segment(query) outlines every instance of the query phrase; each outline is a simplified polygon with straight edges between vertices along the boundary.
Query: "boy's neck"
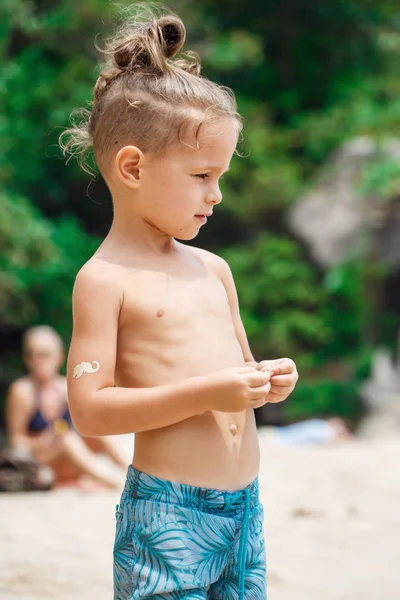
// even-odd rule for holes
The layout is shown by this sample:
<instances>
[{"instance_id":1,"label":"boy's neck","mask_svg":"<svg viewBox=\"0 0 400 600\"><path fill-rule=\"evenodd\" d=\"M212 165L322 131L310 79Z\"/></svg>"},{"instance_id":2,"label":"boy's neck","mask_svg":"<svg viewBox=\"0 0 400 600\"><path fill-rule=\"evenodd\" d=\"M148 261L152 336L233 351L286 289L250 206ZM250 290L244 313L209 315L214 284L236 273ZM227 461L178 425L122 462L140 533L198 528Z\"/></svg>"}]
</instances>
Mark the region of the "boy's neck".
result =
<instances>
[{"instance_id":1,"label":"boy's neck","mask_svg":"<svg viewBox=\"0 0 400 600\"><path fill-rule=\"evenodd\" d=\"M170 253L176 249L176 242L174 238L167 234L157 229L142 218L136 215L117 214L114 209L114 218L109 232L107 238L109 241L129 249L155 255L165 255Z\"/></svg>"}]
</instances>

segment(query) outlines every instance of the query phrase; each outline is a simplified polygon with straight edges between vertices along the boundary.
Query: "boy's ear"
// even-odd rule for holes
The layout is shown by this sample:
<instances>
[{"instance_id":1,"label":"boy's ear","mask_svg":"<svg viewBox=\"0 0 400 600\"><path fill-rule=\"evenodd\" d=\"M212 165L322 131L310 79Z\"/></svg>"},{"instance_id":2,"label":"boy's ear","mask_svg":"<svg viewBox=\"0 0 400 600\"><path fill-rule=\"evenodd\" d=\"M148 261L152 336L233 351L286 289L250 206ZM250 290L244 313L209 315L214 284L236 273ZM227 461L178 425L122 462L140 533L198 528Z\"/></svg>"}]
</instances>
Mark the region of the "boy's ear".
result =
<instances>
[{"instance_id":1,"label":"boy's ear","mask_svg":"<svg viewBox=\"0 0 400 600\"><path fill-rule=\"evenodd\" d=\"M140 149L135 146L125 146L119 150L115 158L116 173L120 180L131 188L137 188L140 184L140 170L144 163L144 155Z\"/></svg>"}]
</instances>

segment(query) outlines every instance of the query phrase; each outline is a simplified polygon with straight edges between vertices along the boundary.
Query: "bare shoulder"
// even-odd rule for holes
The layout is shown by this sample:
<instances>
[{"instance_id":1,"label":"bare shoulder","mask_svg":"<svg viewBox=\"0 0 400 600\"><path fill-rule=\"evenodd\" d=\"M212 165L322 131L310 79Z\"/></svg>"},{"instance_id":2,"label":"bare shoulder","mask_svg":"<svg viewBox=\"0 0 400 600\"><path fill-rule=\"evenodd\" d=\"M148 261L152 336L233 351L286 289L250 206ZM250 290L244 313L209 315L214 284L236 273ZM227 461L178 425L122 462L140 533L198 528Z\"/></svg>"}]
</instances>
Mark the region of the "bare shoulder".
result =
<instances>
[{"instance_id":1,"label":"bare shoulder","mask_svg":"<svg viewBox=\"0 0 400 600\"><path fill-rule=\"evenodd\" d=\"M20 405L31 406L33 399L33 394L32 383L28 377L24 376L17 379L10 384L8 391L9 398L11 398Z\"/></svg>"},{"instance_id":2,"label":"bare shoulder","mask_svg":"<svg viewBox=\"0 0 400 600\"><path fill-rule=\"evenodd\" d=\"M218 277L223 278L230 274L230 268L227 262L221 257L211 252L204 249L192 246L187 246L194 256L200 260L204 265L208 269L214 272Z\"/></svg>"},{"instance_id":3,"label":"bare shoulder","mask_svg":"<svg viewBox=\"0 0 400 600\"><path fill-rule=\"evenodd\" d=\"M119 266L94 255L81 268L77 274L75 281L73 292L73 298L74 302L78 302L81 298L94 297L100 302L104 299L108 300L112 298L122 303L123 295L123 268Z\"/></svg>"}]
</instances>

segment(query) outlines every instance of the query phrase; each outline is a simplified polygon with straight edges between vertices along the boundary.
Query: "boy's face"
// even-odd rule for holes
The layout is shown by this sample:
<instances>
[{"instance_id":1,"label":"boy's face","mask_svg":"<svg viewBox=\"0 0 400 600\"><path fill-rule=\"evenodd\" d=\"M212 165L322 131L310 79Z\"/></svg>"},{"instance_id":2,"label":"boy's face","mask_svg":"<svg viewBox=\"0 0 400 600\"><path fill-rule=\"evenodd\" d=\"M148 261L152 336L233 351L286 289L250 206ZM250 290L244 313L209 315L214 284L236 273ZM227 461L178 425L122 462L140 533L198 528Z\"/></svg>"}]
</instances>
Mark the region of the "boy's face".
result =
<instances>
[{"instance_id":1,"label":"boy's face","mask_svg":"<svg viewBox=\"0 0 400 600\"><path fill-rule=\"evenodd\" d=\"M218 181L229 168L230 161L236 147L238 138L238 123L232 118L201 126L198 138L198 150L183 144L168 150L164 156L158 158L153 156L144 155L143 167L139 169L140 174L138 190L140 194L140 200L135 205L146 222L157 230L179 239L188 240L193 239L211 215L216 204L221 203L222 197Z\"/></svg>"}]
</instances>

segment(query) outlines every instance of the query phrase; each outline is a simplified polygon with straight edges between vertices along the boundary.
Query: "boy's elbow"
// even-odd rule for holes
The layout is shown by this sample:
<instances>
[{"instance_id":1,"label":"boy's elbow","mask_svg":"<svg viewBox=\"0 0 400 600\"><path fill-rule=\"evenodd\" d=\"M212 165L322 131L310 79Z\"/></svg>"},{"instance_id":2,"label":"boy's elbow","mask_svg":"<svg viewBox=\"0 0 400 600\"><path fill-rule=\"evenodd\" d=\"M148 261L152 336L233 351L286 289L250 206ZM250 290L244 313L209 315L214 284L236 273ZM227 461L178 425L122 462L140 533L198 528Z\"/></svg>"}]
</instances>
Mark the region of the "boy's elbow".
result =
<instances>
[{"instance_id":1,"label":"boy's elbow","mask_svg":"<svg viewBox=\"0 0 400 600\"><path fill-rule=\"evenodd\" d=\"M72 419L73 425L75 429L81 436L86 437L96 437L88 423L88 421L86 421L80 418L76 418L76 416L75 415Z\"/></svg>"},{"instance_id":2,"label":"boy's elbow","mask_svg":"<svg viewBox=\"0 0 400 600\"><path fill-rule=\"evenodd\" d=\"M71 417L73 425L75 429L78 433L84 437L92 437L89 433L88 420L80 414L76 414L76 412L71 412Z\"/></svg>"},{"instance_id":3,"label":"boy's elbow","mask_svg":"<svg viewBox=\"0 0 400 600\"><path fill-rule=\"evenodd\" d=\"M79 434L85 437L94 437L102 435L96 431L96 423L91 405L91 403L86 400L84 402L75 400L72 398L69 402L70 414L74 427Z\"/></svg>"},{"instance_id":4,"label":"boy's elbow","mask_svg":"<svg viewBox=\"0 0 400 600\"><path fill-rule=\"evenodd\" d=\"M94 419L88 415L76 414L71 414L71 416L74 427L79 434L84 437L98 437L104 435L104 432L98 428Z\"/></svg>"}]
</instances>

